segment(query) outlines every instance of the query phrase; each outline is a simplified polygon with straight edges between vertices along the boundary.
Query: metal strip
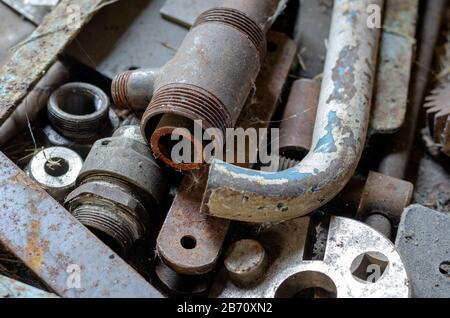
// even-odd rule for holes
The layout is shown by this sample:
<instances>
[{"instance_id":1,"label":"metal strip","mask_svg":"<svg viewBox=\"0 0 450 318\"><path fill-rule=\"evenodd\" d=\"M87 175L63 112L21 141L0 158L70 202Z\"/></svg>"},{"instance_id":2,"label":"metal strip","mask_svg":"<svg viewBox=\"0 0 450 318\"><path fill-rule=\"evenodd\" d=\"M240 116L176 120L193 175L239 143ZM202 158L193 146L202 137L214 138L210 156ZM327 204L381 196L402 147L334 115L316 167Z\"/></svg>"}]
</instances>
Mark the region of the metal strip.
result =
<instances>
[{"instance_id":1,"label":"metal strip","mask_svg":"<svg viewBox=\"0 0 450 318\"><path fill-rule=\"evenodd\" d=\"M107 0L63 0L50 14L46 16L42 23L25 42L19 44L15 52L9 60L0 70L0 124L3 124L12 112L18 107L21 102L54 62L58 56L80 31L83 27L102 6L112 2Z\"/></svg>"},{"instance_id":2,"label":"metal strip","mask_svg":"<svg viewBox=\"0 0 450 318\"><path fill-rule=\"evenodd\" d=\"M12 163L4 154L0 153L0 242L28 267L54 291L63 297L99 298L120 297L161 297L161 295L136 272L90 232L43 190L28 178L25 173Z\"/></svg>"},{"instance_id":3,"label":"metal strip","mask_svg":"<svg viewBox=\"0 0 450 318\"><path fill-rule=\"evenodd\" d=\"M376 89L371 121L371 133L389 134L398 131L404 123L408 101L408 94L415 49L415 38L416 26L418 15L418 0L386 0L385 11L384 24L380 46L380 60L377 74Z\"/></svg>"}]
</instances>

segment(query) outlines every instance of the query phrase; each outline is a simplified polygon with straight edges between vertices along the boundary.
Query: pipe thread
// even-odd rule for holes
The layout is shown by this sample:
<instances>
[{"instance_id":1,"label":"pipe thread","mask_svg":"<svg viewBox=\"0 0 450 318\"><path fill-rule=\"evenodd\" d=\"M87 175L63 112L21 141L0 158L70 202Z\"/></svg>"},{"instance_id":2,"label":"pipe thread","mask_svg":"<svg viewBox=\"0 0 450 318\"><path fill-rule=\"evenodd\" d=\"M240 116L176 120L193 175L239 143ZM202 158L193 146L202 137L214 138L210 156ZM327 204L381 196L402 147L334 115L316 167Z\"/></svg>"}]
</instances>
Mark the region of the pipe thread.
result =
<instances>
[{"instance_id":1,"label":"pipe thread","mask_svg":"<svg viewBox=\"0 0 450 318\"><path fill-rule=\"evenodd\" d=\"M262 60L266 52L266 43L265 34L254 20L242 12L231 8L214 8L205 12L198 17L193 27L206 23L220 23L228 26L241 32L249 39L259 52Z\"/></svg>"},{"instance_id":2,"label":"pipe thread","mask_svg":"<svg viewBox=\"0 0 450 318\"><path fill-rule=\"evenodd\" d=\"M232 122L231 117L228 111L221 101L211 93L199 87L188 84L170 84L163 87L156 93L144 115L143 120L144 127L148 121L154 116L169 113L178 115L192 119L199 119L203 120L203 128L217 128L224 132L226 131L226 128L232 127Z\"/></svg>"}]
</instances>

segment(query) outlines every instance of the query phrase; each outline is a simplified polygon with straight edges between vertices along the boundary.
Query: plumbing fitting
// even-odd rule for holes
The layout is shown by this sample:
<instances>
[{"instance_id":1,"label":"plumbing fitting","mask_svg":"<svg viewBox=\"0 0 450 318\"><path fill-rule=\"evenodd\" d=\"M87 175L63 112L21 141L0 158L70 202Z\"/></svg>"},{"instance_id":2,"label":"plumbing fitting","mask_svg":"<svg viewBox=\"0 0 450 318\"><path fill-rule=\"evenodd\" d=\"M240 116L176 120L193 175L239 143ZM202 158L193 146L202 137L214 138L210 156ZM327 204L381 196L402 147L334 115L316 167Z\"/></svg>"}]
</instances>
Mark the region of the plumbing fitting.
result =
<instances>
[{"instance_id":1,"label":"plumbing fitting","mask_svg":"<svg viewBox=\"0 0 450 318\"><path fill-rule=\"evenodd\" d=\"M264 248L269 256L269 265L264 271L259 280L253 281L251 285L244 285L236 284L226 268L222 269L212 288L210 296L221 298L289 298L293 297L348 298L410 298L410 285L406 270L400 256L392 242L365 224L347 218L337 217L331 217L323 260L311 260L308 255L311 224L310 218L306 217L274 225L270 225L259 231L257 239ZM254 250L249 250L249 257L260 259L261 252L259 248Z\"/></svg>"},{"instance_id":2,"label":"plumbing fitting","mask_svg":"<svg viewBox=\"0 0 450 318\"><path fill-rule=\"evenodd\" d=\"M99 88L89 84L83 83L70 83L60 87L54 92L48 101L48 115L51 124L42 127L46 142L49 146L68 147L74 150L84 158L87 156L94 142L100 139L111 136L120 126L120 119L110 107L109 97Z\"/></svg>"},{"instance_id":3,"label":"plumbing fitting","mask_svg":"<svg viewBox=\"0 0 450 318\"><path fill-rule=\"evenodd\" d=\"M108 120L108 113L110 104L108 96L99 88L89 84L83 83L70 83L59 87L50 97L48 104L48 117L55 130L65 137L76 140L81 140L92 139L105 125Z\"/></svg>"},{"instance_id":4,"label":"plumbing fitting","mask_svg":"<svg viewBox=\"0 0 450 318\"><path fill-rule=\"evenodd\" d=\"M157 239L157 246L158 254L165 263L180 274L193 275L200 275L213 271L220 257L223 244L230 224L229 220L214 218L200 212L201 204L206 187L208 172L208 166L198 171L194 171L185 176L182 182ZM256 129L268 128L280 100L293 62L297 55L297 45L285 35L280 33L271 31L267 35L268 40L276 49L268 52L261 70L255 83L256 91L248 100L242 111L237 123L238 127L245 129L252 127ZM248 153L247 157L251 159L252 154Z\"/></svg>"},{"instance_id":5,"label":"plumbing fitting","mask_svg":"<svg viewBox=\"0 0 450 318\"><path fill-rule=\"evenodd\" d=\"M159 70L128 72L118 75L113 82L112 87L114 102L123 107L141 108L148 106L142 121L141 130L156 156L167 165L178 170L190 170L199 169L203 164L203 158L199 157L199 162L187 164L172 161L171 150L174 146L171 140L172 133L177 135L176 128L186 128L189 134L178 134L182 138L187 138L198 151L204 147L202 140L197 140L192 134L195 120L201 120L202 129L217 128L225 135L226 129L234 126L260 70L262 59L266 52L266 34L285 1L273 0L225 0L222 7L211 9L200 15L173 59ZM149 105L145 105L148 100L152 100Z\"/></svg>"},{"instance_id":6,"label":"plumbing fitting","mask_svg":"<svg viewBox=\"0 0 450 318\"><path fill-rule=\"evenodd\" d=\"M75 152L67 148L59 147L52 147L41 151L34 156L26 170L27 174L54 198L59 202L63 202L65 198L75 187L76 180L82 168L83 162L82 158Z\"/></svg>"},{"instance_id":7,"label":"plumbing fitting","mask_svg":"<svg viewBox=\"0 0 450 318\"><path fill-rule=\"evenodd\" d=\"M121 254L126 256L135 242L140 239L149 231L151 224L151 214L156 213L160 204L168 190L168 183L163 170L154 160L145 142L140 134L139 126L125 126L120 128L114 133L113 137L97 141L94 145L86 160L77 182L78 187L67 197L65 204L69 211L84 225L89 228L109 245Z\"/></svg>"},{"instance_id":8,"label":"plumbing fitting","mask_svg":"<svg viewBox=\"0 0 450 318\"><path fill-rule=\"evenodd\" d=\"M383 9L383 0L371 1L336 0L334 5L329 47L322 86L314 135L311 151L301 163L295 167L278 173L263 172L240 168L215 159L210 168L209 180L202 207L203 211L217 217L249 222L258 222L281 221L305 215L324 205L335 197L344 187L354 173L361 157L367 135L380 30L367 27L367 8L369 4L374 4Z\"/></svg>"}]
</instances>

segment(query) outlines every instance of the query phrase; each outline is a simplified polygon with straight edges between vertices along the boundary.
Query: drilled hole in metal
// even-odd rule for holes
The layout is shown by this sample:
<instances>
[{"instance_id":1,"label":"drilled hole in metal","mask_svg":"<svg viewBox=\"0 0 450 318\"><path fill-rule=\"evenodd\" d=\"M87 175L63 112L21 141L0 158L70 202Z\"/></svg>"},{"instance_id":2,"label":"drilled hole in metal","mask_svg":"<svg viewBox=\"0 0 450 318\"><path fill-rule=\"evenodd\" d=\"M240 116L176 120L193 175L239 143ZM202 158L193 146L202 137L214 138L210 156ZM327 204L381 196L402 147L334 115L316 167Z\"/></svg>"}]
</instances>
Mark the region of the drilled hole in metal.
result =
<instances>
[{"instance_id":1,"label":"drilled hole in metal","mask_svg":"<svg viewBox=\"0 0 450 318\"><path fill-rule=\"evenodd\" d=\"M197 243L196 239L192 236L185 236L181 238L180 242L182 247L188 250L194 249L196 247Z\"/></svg>"},{"instance_id":2,"label":"drilled hole in metal","mask_svg":"<svg viewBox=\"0 0 450 318\"><path fill-rule=\"evenodd\" d=\"M61 158L51 158L46 161L46 162L44 166L45 172L49 175L53 177L60 177L66 174L69 170L69 164L65 159Z\"/></svg>"},{"instance_id":3,"label":"drilled hole in metal","mask_svg":"<svg viewBox=\"0 0 450 318\"><path fill-rule=\"evenodd\" d=\"M351 267L351 271L353 276L356 280L361 281L367 283L375 283L381 279L387 268L389 264L388 258L384 255L378 252L368 252L358 256L352 263Z\"/></svg>"},{"instance_id":4,"label":"drilled hole in metal","mask_svg":"<svg viewBox=\"0 0 450 318\"><path fill-rule=\"evenodd\" d=\"M321 272L309 271L294 274L284 281L277 289L275 295L276 298L337 298L337 287L331 278Z\"/></svg>"}]
</instances>

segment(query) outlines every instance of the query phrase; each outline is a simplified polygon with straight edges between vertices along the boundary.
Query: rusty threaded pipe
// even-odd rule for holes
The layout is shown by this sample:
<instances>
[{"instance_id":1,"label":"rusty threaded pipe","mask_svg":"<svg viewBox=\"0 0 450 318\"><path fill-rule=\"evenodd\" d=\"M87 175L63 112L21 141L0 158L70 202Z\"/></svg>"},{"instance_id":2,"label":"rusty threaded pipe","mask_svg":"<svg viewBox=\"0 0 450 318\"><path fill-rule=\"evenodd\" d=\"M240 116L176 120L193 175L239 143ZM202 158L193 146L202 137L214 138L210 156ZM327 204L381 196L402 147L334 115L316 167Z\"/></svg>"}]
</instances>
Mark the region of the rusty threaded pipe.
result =
<instances>
[{"instance_id":1,"label":"rusty threaded pipe","mask_svg":"<svg viewBox=\"0 0 450 318\"><path fill-rule=\"evenodd\" d=\"M361 157L365 144L369 123L379 39L380 29L368 27L369 5L376 4L381 14L384 0L335 0L329 45L311 151L301 163L291 169L276 173L261 172L242 168L217 160L213 161L210 170L207 188L202 205L202 211L216 217L249 222L273 222L287 220L306 215L319 208L334 198L346 185L354 173Z\"/></svg>"},{"instance_id":2,"label":"rusty threaded pipe","mask_svg":"<svg viewBox=\"0 0 450 318\"><path fill-rule=\"evenodd\" d=\"M270 27L279 8L280 0L225 0L222 7L209 10L201 14L184 40L175 57L158 71L141 73L129 72L118 75L113 83L113 100L120 106L129 106L140 109L148 97L153 96L143 117L141 127L143 136L151 144L153 152L168 165L177 170L191 170L200 168L203 164L181 164L173 162L170 156L170 142L166 143L168 127L177 127L180 118L186 119L194 125L193 121L202 120L202 129L217 128L225 134L226 129L234 126L259 72L262 60L266 51L266 32ZM164 116L165 126L158 125ZM137 80L141 76L141 83L132 83ZM195 144L201 144L202 140L195 140ZM169 118L178 118L170 123ZM145 91L148 86L147 94L140 94ZM192 135L191 140L195 139Z\"/></svg>"}]
</instances>

